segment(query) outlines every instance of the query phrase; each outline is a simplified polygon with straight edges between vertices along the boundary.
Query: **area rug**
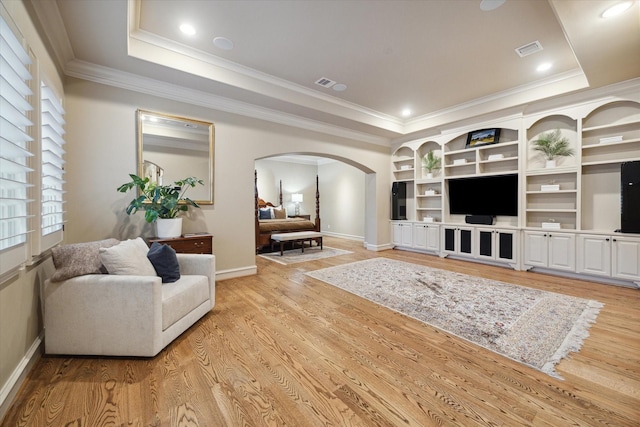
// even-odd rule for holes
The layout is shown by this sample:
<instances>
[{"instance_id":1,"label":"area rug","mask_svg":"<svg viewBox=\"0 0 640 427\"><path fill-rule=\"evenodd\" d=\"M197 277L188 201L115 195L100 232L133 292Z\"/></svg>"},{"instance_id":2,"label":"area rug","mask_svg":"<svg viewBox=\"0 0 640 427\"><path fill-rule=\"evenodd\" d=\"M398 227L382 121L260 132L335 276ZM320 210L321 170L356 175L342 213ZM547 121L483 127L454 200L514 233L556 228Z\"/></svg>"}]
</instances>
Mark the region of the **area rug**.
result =
<instances>
[{"instance_id":1,"label":"area rug","mask_svg":"<svg viewBox=\"0 0 640 427\"><path fill-rule=\"evenodd\" d=\"M279 250L271 253L261 254L259 256L281 264L286 265L338 256L352 253L351 251L343 250L324 246L322 251L319 246L313 246L312 248L305 247L304 254L299 247L295 249L283 251L285 253L281 256Z\"/></svg>"},{"instance_id":2,"label":"area rug","mask_svg":"<svg viewBox=\"0 0 640 427\"><path fill-rule=\"evenodd\" d=\"M555 365L570 353L580 349L590 326L594 322L603 304L598 302L495 281L385 258L374 258L368 260L335 266L306 273L307 275L419 320L546 373L557 378L561 378L555 370Z\"/></svg>"}]
</instances>

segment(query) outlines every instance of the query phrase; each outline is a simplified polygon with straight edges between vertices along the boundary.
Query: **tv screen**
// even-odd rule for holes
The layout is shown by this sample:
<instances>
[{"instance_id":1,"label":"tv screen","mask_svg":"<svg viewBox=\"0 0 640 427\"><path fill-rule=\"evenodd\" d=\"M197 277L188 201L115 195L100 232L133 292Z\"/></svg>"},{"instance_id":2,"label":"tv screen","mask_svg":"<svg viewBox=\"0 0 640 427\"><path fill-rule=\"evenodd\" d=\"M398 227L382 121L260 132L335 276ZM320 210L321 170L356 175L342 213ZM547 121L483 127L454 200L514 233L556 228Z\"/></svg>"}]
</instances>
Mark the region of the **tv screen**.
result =
<instances>
[{"instance_id":1,"label":"tv screen","mask_svg":"<svg viewBox=\"0 0 640 427\"><path fill-rule=\"evenodd\" d=\"M448 180L449 210L450 214L505 216L518 216L518 174L507 175L452 179Z\"/></svg>"}]
</instances>

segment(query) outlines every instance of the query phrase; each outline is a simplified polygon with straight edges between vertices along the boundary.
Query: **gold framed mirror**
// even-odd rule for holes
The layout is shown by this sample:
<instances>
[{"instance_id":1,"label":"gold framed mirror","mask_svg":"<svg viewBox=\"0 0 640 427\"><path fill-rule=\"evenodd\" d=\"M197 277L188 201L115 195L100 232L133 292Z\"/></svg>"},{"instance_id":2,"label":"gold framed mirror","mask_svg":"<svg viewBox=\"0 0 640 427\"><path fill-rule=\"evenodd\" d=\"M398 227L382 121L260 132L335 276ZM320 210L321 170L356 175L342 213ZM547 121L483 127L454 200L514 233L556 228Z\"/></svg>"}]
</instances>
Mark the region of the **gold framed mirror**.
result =
<instances>
[{"instance_id":1,"label":"gold framed mirror","mask_svg":"<svg viewBox=\"0 0 640 427\"><path fill-rule=\"evenodd\" d=\"M138 137L138 177L148 177L159 184L168 184L192 176L205 181L203 186L198 185L189 189L187 196L199 204L214 204L214 123L139 109L137 113Z\"/></svg>"}]
</instances>

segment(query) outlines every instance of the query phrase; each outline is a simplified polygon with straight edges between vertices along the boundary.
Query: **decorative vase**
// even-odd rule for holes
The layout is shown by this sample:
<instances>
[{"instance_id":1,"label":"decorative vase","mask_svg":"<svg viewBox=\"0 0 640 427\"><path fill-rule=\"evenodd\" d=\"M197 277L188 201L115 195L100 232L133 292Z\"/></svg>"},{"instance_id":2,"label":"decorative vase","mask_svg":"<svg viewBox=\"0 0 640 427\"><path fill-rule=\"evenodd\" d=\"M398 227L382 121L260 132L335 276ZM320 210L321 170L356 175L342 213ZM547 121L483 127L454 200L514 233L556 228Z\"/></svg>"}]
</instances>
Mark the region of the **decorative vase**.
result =
<instances>
[{"instance_id":1,"label":"decorative vase","mask_svg":"<svg viewBox=\"0 0 640 427\"><path fill-rule=\"evenodd\" d=\"M162 238L172 238L181 236L182 226L182 218L176 218L166 219L158 218L156 221L156 233L157 237Z\"/></svg>"},{"instance_id":2,"label":"decorative vase","mask_svg":"<svg viewBox=\"0 0 640 427\"><path fill-rule=\"evenodd\" d=\"M556 166L556 160L547 160L546 163L546 168L555 168Z\"/></svg>"}]
</instances>

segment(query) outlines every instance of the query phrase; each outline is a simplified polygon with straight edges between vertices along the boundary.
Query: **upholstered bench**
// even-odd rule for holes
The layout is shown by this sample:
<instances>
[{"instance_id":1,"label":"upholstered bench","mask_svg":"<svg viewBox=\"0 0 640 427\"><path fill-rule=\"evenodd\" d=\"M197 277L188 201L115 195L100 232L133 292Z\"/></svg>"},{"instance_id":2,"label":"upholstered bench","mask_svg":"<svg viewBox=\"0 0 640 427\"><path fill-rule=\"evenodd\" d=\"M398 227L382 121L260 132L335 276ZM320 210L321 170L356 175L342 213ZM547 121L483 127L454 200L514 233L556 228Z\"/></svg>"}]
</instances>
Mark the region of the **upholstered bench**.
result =
<instances>
[{"instance_id":1,"label":"upholstered bench","mask_svg":"<svg viewBox=\"0 0 640 427\"><path fill-rule=\"evenodd\" d=\"M313 231L301 231L303 232L280 233L271 235L271 239L276 242L280 242L280 248L281 256L283 255L284 247L284 242L291 242L295 243L300 242L301 246L302 252L304 252L304 242L309 241L311 246L311 241L316 240L322 251L323 247L322 238L322 233Z\"/></svg>"}]
</instances>

